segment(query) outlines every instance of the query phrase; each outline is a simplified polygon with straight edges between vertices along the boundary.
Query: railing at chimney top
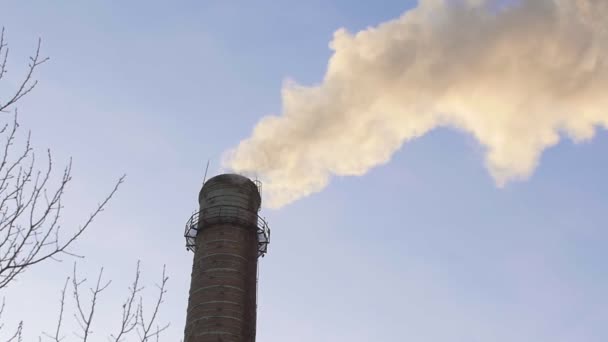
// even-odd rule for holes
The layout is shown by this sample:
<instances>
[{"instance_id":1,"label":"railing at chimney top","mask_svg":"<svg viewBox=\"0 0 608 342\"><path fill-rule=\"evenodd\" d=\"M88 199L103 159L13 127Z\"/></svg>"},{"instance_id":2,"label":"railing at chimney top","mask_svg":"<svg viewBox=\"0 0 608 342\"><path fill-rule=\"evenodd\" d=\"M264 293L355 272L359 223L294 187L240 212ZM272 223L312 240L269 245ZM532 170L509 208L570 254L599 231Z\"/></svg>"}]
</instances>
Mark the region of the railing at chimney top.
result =
<instances>
[{"instance_id":1,"label":"railing at chimney top","mask_svg":"<svg viewBox=\"0 0 608 342\"><path fill-rule=\"evenodd\" d=\"M250 211L236 206L231 206L221 205L223 206L210 207L194 213L187 222L184 235L186 239L186 249L192 251L196 251L196 237L199 230L203 230L210 225L222 223L235 223L242 226L256 230L258 250L258 257L262 257L266 254L270 238L270 229L266 221L256 213Z\"/></svg>"}]
</instances>

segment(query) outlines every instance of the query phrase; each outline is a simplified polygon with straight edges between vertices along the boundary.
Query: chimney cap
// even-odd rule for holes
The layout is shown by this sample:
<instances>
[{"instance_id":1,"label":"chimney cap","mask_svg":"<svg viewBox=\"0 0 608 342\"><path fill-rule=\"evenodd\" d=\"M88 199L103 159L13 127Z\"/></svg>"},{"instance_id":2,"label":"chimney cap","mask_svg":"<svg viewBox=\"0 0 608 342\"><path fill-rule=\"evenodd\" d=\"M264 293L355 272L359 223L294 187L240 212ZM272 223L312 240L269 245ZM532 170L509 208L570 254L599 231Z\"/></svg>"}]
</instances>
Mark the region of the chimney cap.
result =
<instances>
[{"instance_id":1,"label":"chimney cap","mask_svg":"<svg viewBox=\"0 0 608 342\"><path fill-rule=\"evenodd\" d=\"M228 173L215 176L207 180L203 185L198 198L200 204L202 200L204 193L215 187L226 187L239 188L250 192L256 200L258 209L260 207L261 203L260 183L242 175L233 173Z\"/></svg>"}]
</instances>

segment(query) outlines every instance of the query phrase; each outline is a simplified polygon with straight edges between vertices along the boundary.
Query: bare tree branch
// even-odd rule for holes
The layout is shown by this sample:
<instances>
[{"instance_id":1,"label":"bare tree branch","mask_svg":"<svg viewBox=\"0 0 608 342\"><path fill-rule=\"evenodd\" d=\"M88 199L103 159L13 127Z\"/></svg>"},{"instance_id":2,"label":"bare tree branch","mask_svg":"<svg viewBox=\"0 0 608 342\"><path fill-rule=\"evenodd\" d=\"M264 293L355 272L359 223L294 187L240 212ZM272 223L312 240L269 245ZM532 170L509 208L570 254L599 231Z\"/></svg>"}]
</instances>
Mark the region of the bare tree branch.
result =
<instances>
[{"instance_id":1,"label":"bare tree branch","mask_svg":"<svg viewBox=\"0 0 608 342\"><path fill-rule=\"evenodd\" d=\"M128 295L122 305L122 314L118 333L109 335L108 340L114 342L129 341L134 340L128 336L138 333L137 341L159 341L161 333L168 328L169 324L162 326L156 323L166 291L167 278L165 266L163 270L161 283L156 285L158 289L158 296L155 301L154 309L149 320L144 319L143 300L142 294L144 287L140 285L141 281L140 261L138 261L133 282L129 287ZM96 314L96 310L100 294L110 285L111 281L103 281L103 267L99 273L95 286L89 289L90 297L85 301L81 289L88 280L79 278L75 263L72 276L66 280L61 294L59 316L54 334L43 333L44 337L53 342L59 342L65 339L61 332L66 304L65 295L68 282L71 278L73 299L75 306L73 315L79 328L79 332L74 332L73 336L79 341L87 342L93 333L92 328Z\"/></svg>"},{"instance_id":2,"label":"bare tree branch","mask_svg":"<svg viewBox=\"0 0 608 342\"><path fill-rule=\"evenodd\" d=\"M21 99L21 98L29 93L34 89L38 82L32 78L37 67L49 60L49 57L41 57L40 52L42 40L39 37L35 53L29 57L28 70L23 80L20 84L15 92L4 101L0 101L0 112L4 111ZM6 65L8 58L8 47L5 41L4 32L4 28L3 26L0 36L0 79L7 73Z\"/></svg>"},{"instance_id":3,"label":"bare tree branch","mask_svg":"<svg viewBox=\"0 0 608 342\"><path fill-rule=\"evenodd\" d=\"M55 334L43 333L43 334L48 337L54 342L59 342L63 340L65 336L61 336L60 332L62 327L64 310L65 306L65 296L67 288L70 278L68 277L65 282L63 288L61 292L60 303L60 308L58 316L58 321L56 327Z\"/></svg>"},{"instance_id":4,"label":"bare tree branch","mask_svg":"<svg viewBox=\"0 0 608 342\"><path fill-rule=\"evenodd\" d=\"M4 76L6 72L6 65L8 57L8 47L6 43L5 42L5 29L6 28L2 27L0 35L0 81Z\"/></svg>"},{"instance_id":5,"label":"bare tree branch","mask_svg":"<svg viewBox=\"0 0 608 342\"><path fill-rule=\"evenodd\" d=\"M2 300L2 303L0 307L0 329L1 331L4 327L4 323L1 323L3 313L4 313L6 302L4 297Z\"/></svg>"},{"instance_id":6,"label":"bare tree branch","mask_svg":"<svg viewBox=\"0 0 608 342\"><path fill-rule=\"evenodd\" d=\"M68 184L71 180L71 160L64 169L58 185L52 190L48 185L53 182L53 163L50 151L46 151L46 167L39 170L36 163L36 156L30 143L31 136L29 132L22 146L18 146L18 113L16 108L13 120L0 125L0 147L0 290L6 287L19 275L32 266L48 259L57 260L62 254L77 256L68 249L83 233L95 218L105 207L124 180L124 176L119 179L112 190L89 216L85 223L68 236L62 237L60 233L61 229L60 220L62 209L62 199ZM14 92L3 101L0 95L0 112L9 110L22 98L33 90L37 83L33 78L35 70L49 59L40 55L41 41L39 39L35 52L30 58L27 73ZM3 28L0 34L0 81L4 77L7 71L8 49Z\"/></svg>"},{"instance_id":7,"label":"bare tree branch","mask_svg":"<svg viewBox=\"0 0 608 342\"><path fill-rule=\"evenodd\" d=\"M39 38L34 55L30 57L26 74L13 91L6 96L0 95L0 113L14 111L13 119L0 116L0 138L0 291L11 285L16 278L34 265L50 260L58 260L63 255L79 257L69 249L105 208L124 180L125 176L120 177L110 192L94 209L83 224L69 234L61 233L62 200L72 176L71 159L56 182L53 161L50 150L46 151L42 169L31 144L31 133L21 134L19 130L17 103L38 85L34 75L39 66L49 60L41 55L41 42ZM143 299L141 293L144 289L140 284L140 263L138 260L135 276L123 305L120 328L116 334L109 335L112 342L124 342L127 336L138 332L140 342L159 340L159 336L169 325L157 325L160 306L163 302L168 279L164 266L157 300L148 321L144 318ZM61 342L67 338L61 333L65 326L66 298L66 292L71 279L73 299L75 303L74 316L80 330L73 335L83 342L88 341L93 332L92 328L100 295L110 285L111 281L104 281L102 267L93 287L89 288L89 296L85 300L82 289L87 279L79 279L75 263L72 276L67 278L61 293L59 311L55 331L51 333L43 332L37 341L42 341L43 336L53 342ZM0 32L0 81L4 79L8 71L9 51L3 28ZM9 342L22 342L23 325L21 321L14 333L10 333ZM4 301L0 307L0 320L5 308ZM0 331L4 327L0 322Z\"/></svg>"},{"instance_id":8,"label":"bare tree branch","mask_svg":"<svg viewBox=\"0 0 608 342\"><path fill-rule=\"evenodd\" d=\"M6 341L8 342L21 342L22 340L22 334L23 326L23 322L19 322L18 326L15 333Z\"/></svg>"},{"instance_id":9,"label":"bare tree branch","mask_svg":"<svg viewBox=\"0 0 608 342\"><path fill-rule=\"evenodd\" d=\"M159 290L159 294L149 321L146 322L144 317L143 302L142 298L140 298L139 313L138 312L139 319L139 323L140 327L138 331L139 338L141 342L147 342L151 339L159 336L161 332L165 330L169 327L169 323L161 327L156 326L156 330L153 330L154 325L159 312L159 308L163 302L164 296L166 292L166 285L168 278L166 275L166 268L164 265L163 268L161 283L156 285Z\"/></svg>"},{"instance_id":10,"label":"bare tree branch","mask_svg":"<svg viewBox=\"0 0 608 342\"><path fill-rule=\"evenodd\" d=\"M49 152L48 157L48 167L44 173L40 172L33 176L34 157L26 168L19 166L10 165L4 174L0 162L0 289L8 286L14 278L31 266L49 259L53 259L62 254L75 255L68 249L83 233L87 229L98 214L102 212L119 187L124 181L124 176L119 179L112 190L90 215L81 227L63 241L60 236L61 227L59 223L62 208L61 201L67 185L71 178L71 162L64 170L59 186L50 195L46 186L50 180L52 168L52 162ZM26 152L13 164L20 163L26 158ZM18 171L13 171L18 167Z\"/></svg>"},{"instance_id":11,"label":"bare tree branch","mask_svg":"<svg viewBox=\"0 0 608 342\"><path fill-rule=\"evenodd\" d=\"M110 335L111 341L118 342L124 341L122 339L137 327L139 307L136 301L138 293L144 288L139 286L140 276L140 261L138 261L136 267L135 278L132 284L129 288L129 295L122 306L122 318L119 332L115 335Z\"/></svg>"},{"instance_id":12,"label":"bare tree branch","mask_svg":"<svg viewBox=\"0 0 608 342\"><path fill-rule=\"evenodd\" d=\"M79 287L87 280L85 279L79 281L77 277L76 264L74 264L72 283L73 287L73 296L76 302L77 312L74 316L81 328L82 335L75 334L85 342L87 341L92 332L91 328L96 307L98 296L110 285L111 281L108 281L102 284L103 268L100 270L95 287L89 289L91 296L90 302L88 311L87 309L86 311L80 297Z\"/></svg>"}]
</instances>

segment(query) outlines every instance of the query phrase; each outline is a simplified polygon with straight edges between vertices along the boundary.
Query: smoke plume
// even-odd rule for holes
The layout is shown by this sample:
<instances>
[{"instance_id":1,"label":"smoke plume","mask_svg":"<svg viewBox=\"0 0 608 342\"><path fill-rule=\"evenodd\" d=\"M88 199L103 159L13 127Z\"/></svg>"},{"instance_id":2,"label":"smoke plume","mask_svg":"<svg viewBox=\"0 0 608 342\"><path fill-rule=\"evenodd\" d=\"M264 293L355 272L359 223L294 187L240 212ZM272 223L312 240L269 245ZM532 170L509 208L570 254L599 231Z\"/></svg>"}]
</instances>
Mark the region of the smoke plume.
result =
<instances>
[{"instance_id":1,"label":"smoke plume","mask_svg":"<svg viewBox=\"0 0 608 342\"><path fill-rule=\"evenodd\" d=\"M387 162L404 143L421 136L438 127L449 127L473 135L484 149L486 166L499 187L514 179L525 179L533 172L543 151L566 137L576 142L591 139L599 127L608 126L608 0L512 0L508 2L484 0L424 0L399 18L353 34L343 29L336 31L330 46L333 51L323 81L318 85L304 86L293 83L285 84L282 90L283 115L262 117L249 137L225 155L224 165L237 172L257 176L264 181L265 196L270 207L278 207L323 189L333 175L346 176L362 175L372 168Z\"/></svg>"}]
</instances>

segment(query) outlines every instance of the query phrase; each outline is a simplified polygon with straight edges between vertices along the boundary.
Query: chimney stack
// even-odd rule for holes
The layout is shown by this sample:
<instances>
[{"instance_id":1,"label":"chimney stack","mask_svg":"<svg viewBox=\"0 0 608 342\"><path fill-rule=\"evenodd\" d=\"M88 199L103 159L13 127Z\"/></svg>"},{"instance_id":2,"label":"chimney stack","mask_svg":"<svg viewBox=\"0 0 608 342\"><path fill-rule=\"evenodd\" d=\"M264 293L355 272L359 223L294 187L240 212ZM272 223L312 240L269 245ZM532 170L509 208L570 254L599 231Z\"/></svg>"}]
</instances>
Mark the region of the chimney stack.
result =
<instances>
[{"instance_id":1,"label":"chimney stack","mask_svg":"<svg viewBox=\"0 0 608 342\"><path fill-rule=\"evenodd\" d=\"M223 174L214 177L205 182L199 195L200 208L187 223L185 235L188 249L194 251L194 257L187 313L184 342L254 342L256 333L257 284L258 258L266 253L270 232L266 223L258 214L261 203L260 184L240 175L232 174Z\"/></svg>"}]
</instances>

